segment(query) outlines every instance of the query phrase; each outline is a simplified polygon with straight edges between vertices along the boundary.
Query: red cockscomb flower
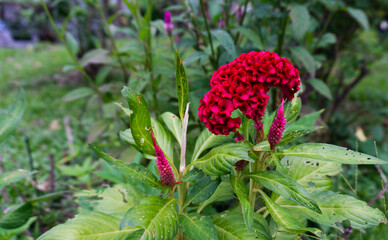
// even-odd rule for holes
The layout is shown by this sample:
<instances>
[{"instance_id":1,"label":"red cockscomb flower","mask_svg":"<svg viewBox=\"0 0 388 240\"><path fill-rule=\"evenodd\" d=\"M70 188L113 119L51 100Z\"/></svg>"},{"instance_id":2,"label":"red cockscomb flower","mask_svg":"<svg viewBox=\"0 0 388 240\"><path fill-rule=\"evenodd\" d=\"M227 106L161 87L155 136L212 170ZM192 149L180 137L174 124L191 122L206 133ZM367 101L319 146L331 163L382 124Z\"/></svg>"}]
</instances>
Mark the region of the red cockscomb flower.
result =
<instances>
[{"instance_id":1,"label":"red cockscomb flower","mask_svg":"<svg viewBox=\"0 0 388 240\"><path fill-rule=\"evenodd\" d=\"M268 141L270 144L271 151L273 151L276 145L280 143L281 139L282 139L284 130L285 130L286 120L284 116L284 110L283 106L284 104L284 100L283 100L280 107L277 112L276 118L274 120L271 126L267 137Z\"/></svg>"},{"instance_id":2,"label":"red cockscomb flower","mask_svg":"<svg viewBox=\"0 0 388 240\"><path fill-rule=\"evenodd\" d=\"M169 163L164 154L156 142L154 135L152 131L150 131L152 138L153 143L155 150L155 154L157 158L156 163L157 166L160 174L160 179L161 183L165 186L172 186L176 184L174 174Z\"/></svg>"},{"instance_id":3,"label":"red cockscomb flower","mask_svg":"<svg viewBox=\"0 0 388 240\"><path fill-rule=\"evenodd\" d=\"M236 132L236 129L240 127L241 122L241 118L231 118L231 114L234 110L238 109L249 118L254 120L258 127L262 126L261 121L269 97L267 93L271 87L278 87L282 92L284 97L292 100L295 94L299 89L300 82L298 70L285 58L281 58L276 54L268 51L257 52L253 51L251 52L242 54L237 58L231 62L220 67L213 75L210 81L211 90L200 100L199 113L199 119L206 124L207 128L214 134L219 134L228 135L231 131Z\"/></svg>"}]
</instances>

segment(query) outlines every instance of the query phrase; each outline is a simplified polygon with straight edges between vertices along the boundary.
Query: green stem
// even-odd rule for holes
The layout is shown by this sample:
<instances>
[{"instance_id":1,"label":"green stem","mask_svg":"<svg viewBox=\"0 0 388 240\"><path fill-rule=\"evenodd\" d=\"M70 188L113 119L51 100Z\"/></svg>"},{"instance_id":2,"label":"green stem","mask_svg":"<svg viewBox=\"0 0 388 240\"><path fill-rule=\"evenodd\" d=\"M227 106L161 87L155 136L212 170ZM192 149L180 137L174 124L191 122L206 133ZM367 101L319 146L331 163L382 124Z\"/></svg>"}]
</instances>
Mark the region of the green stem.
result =
<instances>
[{"instance_id":1,"label":"green stem","mask_svg":"<svg viewBox=\"0 0 388 240\"><path fill-rule=\"evenodd\" d=\"M129 79L129 75L125 66L121 58L117 47L116 42L111 32L108 24L105 17L104 13L102 9L101 4L98 0L96 6L104 25L105 30L111 42L113 50L114 50L115 54L118 58L119 63L123 72L125 79L125 84Z\"/></svg>"},{"instance_id":2,"label":"green stem","mask_svg":"<svg viewBox=\"0 0 388 240\"><path fill-rule=\"evenodd\" d=\"M331 11L327 20L323 29L323 31L321 31L317 41L315 45L314 46L312 53L314 53L318 45L321 40L324 33L326 32L327 28L331 21L334 14L334 11Z\"/></svg>"},{"instance_id":3,"label":"green stem","mask_svg":"<svg viewBox=\"0 0 388 240\"><path fill-rule=\"evenodd\" d=\"M100 90L89 75L87 73L83 66L80 64L76 56L72 51L67 43L65 39L57 27L49 10L44 0L41 0L41 3L45 11L54 30L63 44L64 44L67 51L71 58L83 75L95 92L100 96L100 98L105 101L109 100L107 98Z\"/></svg>"},{"instance_id":4,"label":"green stem","mask_svg":"<svg viewBox=\"0 0 388 240\"><path fill-rule=\"evenodd\" d=\"M208 23L204 6L203 1L204 0L200 0L201 9L205 23L205 25L207 32L211 49L212 56L211 59L214 67L216 68L215 60L216 58L214 49L212 39L211 33L210 32Z\"/></svg>"},{"instance_id":5,"label":"green stem","mask_svg":"<svg viewBox=\"0 0 388 240\"><path fill-rule=\"evenodd\" d=\"M285 33L286 27L289 19L287 15L285 18L280 21L280 32L278 36L278 40L277 53L280 57L282 53L282 51L283 44Z\"/></svg>"}]
</instances>

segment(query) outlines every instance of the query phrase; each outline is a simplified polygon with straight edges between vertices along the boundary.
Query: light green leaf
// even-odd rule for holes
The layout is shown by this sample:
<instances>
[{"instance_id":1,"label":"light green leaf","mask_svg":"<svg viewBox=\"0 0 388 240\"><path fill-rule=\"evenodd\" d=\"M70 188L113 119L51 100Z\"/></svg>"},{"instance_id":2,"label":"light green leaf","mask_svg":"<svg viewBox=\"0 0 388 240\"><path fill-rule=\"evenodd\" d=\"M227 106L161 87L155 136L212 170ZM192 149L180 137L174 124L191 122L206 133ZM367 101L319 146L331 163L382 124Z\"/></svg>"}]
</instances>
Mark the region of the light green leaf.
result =
<instances>
[{"instance_id":1,"label":"light green leaf","mask_svg":"<svg viewBox=\"0 0 388 240\"><path fill-rule=\"evenodd\" d=\"M31 174L29 171L22 169L18 169L16 170L3 173L0 173L0 189L3 187L15 182L17 182L26 178L26 176L27 176Z\"/></svg>"},{"instance_id":2,"label":"light green leaf","mask_svg":"<svg viewBox=\"0 0 388 240\"><path fill-rule=\"evenodd\" d=\"M120 139L132 145L137 148L137 146L135 140L134 141L131 129L126 129L125 131L121 131L120 134Z\"/></svg>"},{"instance_id":3,"label":"light green leaf","mask_svg":"<svg viewBox=\"0 0 388 240\"><path fill-rule=\"evenodd\" d=\"M369 22L367 16L363 10L350 7L349 8L348 6L347 11L351 17L353 17L360 25L360 26L364 28L364 30L368 31L369 29Z\"/></svg>"},{"instance_id":4,"label":"light green leaf","mask_svg":"<svg viewBox=\"0 0 388 240\"><path fill-rule=\"evenodd\" d=\"M287 129L286 128L286 133L302 130L315 130L320 127L314 126L317 121L318 117L323 111L324 110L320 110L306 115L300 118Z\"/></svg>"},{"instance_id":5,"label":"light green leaf","mask_svg":"<svg viewBox=\"0 0 388 240\"><path fill-rule=\"evenodd\" d=\"M326 84L322 80L314 78L307 80L308 84L309 82L313 88L322 95L329 99L330 100L332 99L332 95L330 90Z\"/></svg>"},{"instance_id":6,"label":"light green leaf","mask_svg":"<svg viewBox=\"0 0 388 240\"><path fill-rule=\"evenodd\" d=\"M268 240L272 239L268 225L265 219L261 215L257 214L254 215L254 220L251 234L246 227L242 214L234 212L228 212L226 213L222 213L218 215L212 217L213 222L215 226L219 240L252 240L256 239L263 240Z\"/></svg>"},{"instance_id":7,"label":"light green leaf","mask_svg":"<svg viewBox=\"0 0 388 240\"><path fill-rule=\"evenodd\" d=\"M243 36L250 40L253 44L253 46L258 47L256 48L262 49L264 48L259 35L256 32L249 28L240 26L236 28L239 33Z\"/></svg>"},{"instance_id":8,"label":"light green leaf","mask_svg":"<svg viewBox=\"0 0 388 240\"><path fill-rule=\"evenodd\" d=\"M208 60L208 55L205 53L201 51L196 51L187 57L183 62L184 65L187 66L188 66L197 61L200 60L200 62L204 62L207 58Z\"/></svg>"},{"instance_id":9,"label":"light green leaf","mask_svg":"<svg viewBox=\"0 0 388 240\"><path fill-rule=\"evenodd\" d=\"M191 162L193 162L197 160L201 154L203 152L208 149L222 144L233 139L229 136L221 135L216 135L212 133L206 128L201 132L201 133L197 139L194 150L193 155Z\"/></svg>"},{"instance_id":10,"label":"light green leaf","mask_svg":"<svg viewBox=\"0 0 388 240\"><path fill-rule=\"evenodd\" d=\"M24 91L20 91L16 101L5 109L0 109L0 144L13 133L21 119L24 112L25 106L25 104Z\"/></svg>"},{"instance_id":11,"label":"light green leaf","mask_svg":"<svg viewBox=\"0 0 388 240\"><path fill-rule=\"evenodd\" d=\"M178 226L178 216L177 209L175 205L175 199L162 199L155 196L151 196L146 198L138 205L132 208L127 212L123 218L120 223L120 229L122 229L127 225L133 227L138 226L143 227L145 231L138 239L149 240L156 240L173 239L177 232Z\"/></svg>"},{"instance_id":12,"label":"light green leaf","mask_svg":"<svg viewBox=\"0 0 388 240\"><path fill-rule=\"evenodd\" d=\"M103 152L102 148L98 146L91 144L89 144L89 146L96 154L107 162L113 167L119 171L124 177L128 177L136 181L145 183L153 187L160 188L162 189L163 187L159 180L156 177L151 171L141 165L133 163L127 165L120 161Z\"/></svg>"},{"instance_id":13,"label":"light green leaf","mask_svg":"<svg viewBox=\"0 0 388 240\"><path fill-rule=\"evenodd\" d=\"M384 161L372 156L354 151L348 148L344 148L339 146L321 143L304 143L306 144L301 144L288 149L283 150L280 154L286 156L294 156L305 157L314 159L319 160L335 162L345 164L388 164L388 161Z\"/></svg>"},{"instance_id":14,"label":"light green leaf","mask_svg":"<svg viewBox=\"0 0 388 240\"><path fill-rule=\"evenodd\" d=\"M307 7L308 6L296 4L291 4L288 8L290 11L290 16L292 23L292 27L296 36L298 39L302 39L304 36L309 26L310 20L310 16Z\"/></svg>"},{"instance_id":15,"label":"light green leaf","mask_svg":"<svg viewBox=\"0 0 388 240\"><path fill-rule=\"evenodd\" d=\"M263 192L264 191L259 190L260 194L261 194L269 212L275 222L285 229L292 232L298 233L302 233L308 231L315 234L320 230L305 227L292 215L290 213L287 209L282 207L276 203ZM306 209L308 208L301 207L301 208Z\"/></svg>"},{"instance_id":16,"label":"light green leaf","mask_svg":"<svg viewBox=\"0 0 388 240\"><path fill-rule=\"evenodd\" d=\"M142 229L138 227L132 228L124 228L119 231L119 226L120 218L112 215L108 215L103 213L97 212L90 212L81 214L63 224L57 226L53 228L38 238L38 240L68 240L72 239L77 240L120 240L124 239L129 240L136 240L140 239Z\"/></svg>"},{"instance_id":17,"label":"light green leaf","mask_svg":"<svg viewBox=\"0 0 388 240\"><path fill-rule=\"evenodd\" d=\"M241 178L237 178L236 176L231 175L230 178L230 183L234 192L237 196L240 202L242 212L244 219L245 224L249 232L252 232L252 228L254 217L253 219L254 213L254 211L248 199L248 193L245 185Z\"/></svg>"},{"instance_id":18,"label":"light green leaf","mask_svg":"<svg viewBox=\"0 0 388 240\"><path fill-rule=\"evenodd\" d=\"M322 37L317 46L319 48L324 48L329 45L336 43L337 39L335 34L328 32L329 33L325 33Z\"/></svg>"},{"instance_id":19,"label":"light green leaf","mask_svg":"<svg viewBox=\"0 0 388 240\"><path fill-rule=\"evenodd\" d=\"M218 186L215 192L206 200L199 205L198 210L197 212L201 212L205 207L215 202L226 201L228 201L234 198L234 193L229 182L221 182Z\"/></svg>"},{"instance_id":20,"label":"light green leaf","mask_svg":"<svg viewBox=\"0 0 388 240\"><path fill-rule=\"evenodd\" d=\"M32 207L31 203L28 202L15 206L11 208L5 213L1 215L0 216L0 228L7 229L11 229L18 228L24 225L32 216Z\"/></svg>"},{"instance_id":21,"label":"light green leaf","mask_svg":"<svg viewBox=\"0 0 388 240\"><path fill-rule=\"evenodd\" d=\"M79 50L79 45L77 41L74 37L70 32L66 32L65 37L65 42L72 53L73 55L77 55L77 54Z\"/></svg>"},{"instance_id":22,"label":"light green leaf","mask_svg":"<svg viewBox=\"0 0 388 240\"><path fill-rule=\"evenodd\" d=\"M213 223L209 216L200 216L199 214L195 213L181 213L179 218L180 222L180 228L183 233L191 239L194 240L216 240L218 239L216 231Z\"/></svg>"},{"instance_id":23,"label":"light green leaf","mask_svg":"<svg viewBox=\"0 0 388 240\"><path fill-rule=\"evenodd\" d=\"M306 190L294 180L288 177L284 176L277 172L273 171L266 171L260 172L251 173L245 176L251 178L272 191L277 193L282 196L294 202L312 210L316 212L321 213L318 205Z\"/></svg>"},{"instance_id":24,"label":"light green leaf","mask_svg":"<svg viewBox=\"0 0 388 240\"><path fill-rule=\"evenodd\" d=\"M377 225L382 222L386 222L387 220L384 215L380 210L369 207L366 203L351 196L336 193L326 190L319 190L311 192L313 197L318 203L322 211L322 214L318 214L308 209L295 205L290 202L288 204L282 203L283 207L292 214L301 214L310 219L323 225L332 226L337 222L341 222L345 220L349 220L353 228L358 229L363 229Z\"/></svg>"},{"instance_id":25,"label":"light green leaf","mask_svg":"<svg viewBox=\"0 0 388 240\"><path fill-rule=\"evenodd\" d=\"M132 75L128 84L128 86L129 88L134 90L135 91L141 93L150 81L151 80L150 75L151 77L151 73L147 71L140 71L136 73L132 73Z\"/></svg>"},{"instance_id":26,"label":"light green leaf","mask_svg":"<svg viewBox=\"0 0 388 240\"><path fill-rule=\"evenodd\" d=\"M202 202L209 198L215 191L220 183L220 179L212 180L209 178L211 177L205 177L198 181L194 186L190 187L185 204L184 203L183 208L187 207L190 203L194 203L194 204Z\"/></svg>"},{"instance_id":27,"label":"light green leaf","mask_svg":"<svg viewBox=\"0 0 388 240\"><path fill-rule=\"evenodd\" d=\"M215 36L228 53L231 57L232 59L236 58L236 52L234 43L232 38L226 31L222 30L212 30L211 32L213 36Z\"/></svg>"},{"instance_id":28,"label":"light green leaf","mask_svg":"<svg viewBox=\"0 0 388 240\"><path fill-rule=\"evenodd\" d=\"M158 145L159 145L163 152L170 162L171 163L173 163L173 157L174 157L173 153L173 149L172 138L171 134L167 131L165 129L158 121L152 118L151 117L152 130L153 128L154 135Z\"/></svg>"},{"instance_id":29,"label":"light green leaf","mask_svg":"<svg viewBox=\"0 0 388 240\"><path fill-rule=\"evenodd\" d=\"M301 46L298 46L290 48L292 54L294 58L298 60L302 63L306 70L306 71L310 73L311 77L313 77L315 76L316 68L316 63L314 58L306 48Z\"/></svg>"},{"instance_id":30,"label":"light green leaf","mask_svg":"<svg viewBox=\"0 0 388 240\"><path fill-rule=\"evenodd\" d=\"M179 144L181 145L182 137L182 123L180 119L174 114L170 112L164 112L160 117L166 125L169 130L175 137Z\"/></svg>"},{"instance_id":31,"label":"light green leaf","mask_svg":"<svg viewBox=\"0 0 388 240\"><path fill-rule=\"evenodd\" d=\"M80 61L80 65L84 67L88 66L90 64L106 64L111 62L109 55L109 51L105 49L94 49L90 51L89 51L85 54L83 56L79 61Z\"/></svg>"},{"instance_id":32,"label":"light green leaf","mask_svg":"<svg viewBox=\"0 0 388 240\"><path fill-rule=\"evenodd\" d=\"M153 146L152 139L150 132L151 128L151 118L148 109L147 104L143 96L128 88L124 87L122 91L122 94L126 99L128 101L129 107L133 112L130 118L131 133L136 144L139 150L150 155L154 155L155 151Z\"/></svg>"},{"instance_id":33,"label":"light green leaf","mask_svg":"<svg viewBox=\"0 0 388 240\"><path fill-rule=\"evenodd\" d=\"M181 120L183 121L188 98L189 88L188 81L184 65L183 65L180 57L178 51L176 51L176 86L178 99L179 107L179 112Z\"/></svg>"},{"instance_id":34,"label":"light green leaf","mask_svg":"<svg viewBox=\"0 0 388 240\"><path fill-rule=\"evenodd\" d=\"M332 185L332 180L330 177L334 176L340 173L341 169L341 164L333 162L329 162L300 157L295 157L287 156L282 158L281 163L283 166L283 168L288 176L296 181L302 186L308 190L311 189L324 189L329 190Z\"/></svg>"},{"instance_id":35,"label":"light green leaf","mask_svg":"<svg viewBox=\"0 0 388 240\"><path fill-rule=\"evenodd\" d=\"M81 87L73 90L66 94L62 99L65 102L69 102L83 98L93 95L94 91L90 88L85 87Z\"/></svg>"},{"instance_id":36,"label":"light green leaf","mask_svg":"<svg viewBox=\"0 0 388 240\"><path fill-rule=\"evenodd\" d=\"M236 162L243 159L249 161L254 161L249 157L248 152L252 149L246 145L242 142L238 143L230 143L222 145L212 149L208 154L197 160L193 163L195 166L203 171L207 174L213 176L218 176L225 175L231 172L231 168L233 167Z\"/></svg>"},{"instance_id":37,"label":"light green leaf","mask_svg":"<svg viewBox=\"0 0 388 240\"><path fill-rule=\"evenodd\" d=\"M287 125L289 125L295 121L299 115L301 108L302 105L300 97L294 97L292 101L286 105L286 107L284 113L286 120Z\"/></svg>"}]
</instances>

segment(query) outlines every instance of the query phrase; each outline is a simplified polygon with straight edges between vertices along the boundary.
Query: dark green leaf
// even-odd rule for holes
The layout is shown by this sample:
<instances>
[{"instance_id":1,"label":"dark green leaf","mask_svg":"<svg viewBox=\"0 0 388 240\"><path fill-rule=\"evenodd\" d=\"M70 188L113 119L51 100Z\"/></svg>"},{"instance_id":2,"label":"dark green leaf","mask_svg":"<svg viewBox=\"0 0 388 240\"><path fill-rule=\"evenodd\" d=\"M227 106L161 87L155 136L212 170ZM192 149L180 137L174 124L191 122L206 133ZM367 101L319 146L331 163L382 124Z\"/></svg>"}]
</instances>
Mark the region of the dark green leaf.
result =
<instances>
[{"instance_id":1,"label":"dark green leaf","mask_svg":"<svg viewBox=\"0 0 388 240\"><path fill-rule=\"evenodd\" d=\"M32 218L32 207L31 203L28 202L26 203L15 206L10 209L4 214L0 216L0 227L6 229L10 229L17 228L22 226L28 221L31 216Z\"/></svg>"},{"instance_id":2,"label":"dark green leaf","mask_svg":"<svg viewBox=\"0 0 388 240\"><path fill-rule=\"evenodd\" d=\"M292 22L292 26L295 34L298 39L302 39L304 36L309 26L310 20L310 16L307 7L308 6L296 4L291 4L288 8L290 11L290 17Z\"/></svg>"},{"instance_id":3,"label":"dark green leaf","mask_svg":"<svg viewBox=\"0 0 388 240\"><path fill-rule=\"evenodd\" d=\"M241 35L245 37L250 40L253 44L253 46L254 46L260 49L263 49L264 47L259 35L256 32L249 28L245 27L237 27L237 31L241 33Z\"/></svg>"},{"instance_id":4,"label":"dark green leaf","mask_svg":"<svg viewBox=\"0 0 388 240\"><path fill-rule=\"evenodd\" d=\"M199 214L195 213L181 213L179 218L180 222L180 228L183 233L191 239L196 240L217 240L217 234L213 223L209 216L200 216Z\"/></svg>"},{"instance_id":5,"label":"dark green leaf","mask_svg":"<svg viewBox=\"0 0 388 240\"><path fill-rule=\"evenodd\" d=\"M216 190L211 196L211 197L206 200L200 204L198 208L198 212L200 212L207 206L215 202L226 201L228 201L234 198L234 193L229 182L221 182L218 186Z\"/></svg>"},{"instance_id":6,"label":"dark green leaf","mask_svg":"<svg viewBox=\"0 0 388 240\"><path fill-rule=\"evenodd\" d=\"M212 180L211 181L210 177L205 177L198 181L194 186L190 187L187 197L186 201L183 207L184 208L190 204L190 203L194 203L194 204L202 202L209 198L215 191L220 183L220 179Z\"/></svg>"},{"instance_id":7,"label":"dark green leaf","mask_svg":"<svg viewBox=\"0 0 388 240\"><path fill-rule=\"evenodd\" d=\"M310 73L311 77L313 77L315 76L316 68L316 63L314 58L306 48L301 46L295 46L297 47L293 47L290 49L293 56L293 58L297 59L298 60L302 63L306 70L306 71Z\"/></svg>"},{"instance_id":8,"label":"dark green leaf","mask_svg":"<svg viewBox=\"0 0 388 240\"><path fill-rule=\"evenodd\" d=\"M183 121L188 98L189 88L188 81L185 69L180 57L178 51L176 51L176 84L177 92L179 107L179 112L181 120Z\"/></svg>"},{"instance_id":9,"label":"dark green leaf","mask_svg":"<svg viewBox=\"0 0 388 240\"><path fill-rule=\"evenodd\" d=\"M183 178L183 181L186 182L190 182L195 181L201 178L205 177L204 173L200 170L196 168L193 168L195 169L189 171Z\"/></svg>"},{"instance_id":10,"label":"dark green leaf","mask_svg":"<svg viewBox=\"0 0 388 240\"><path fill-rule=\"evenodd\" d=\"M350 7L349 8L348 6L347 11L351 17L353 17L360 25L360 26L364 28L364 30L368 31L369 29L369 22L367 16L363 10Z\"/></svg>"},{"instance_id":11,"label":"dark green leaf","mask_svg":"<svg viewBox=\"0 0 388 240\"><path fill-rule=\"evenodd\" d=\"M311 158L317 160L330 161L345 164L388 164L388 161L384 161L372 156L354 151L348 148L344 148L339 146L321 143L304 143L285 150L281 152L282 155L287 156L295 156Z\"/></svg>"},{"instance_id":12,"label":"dark green leaf","mask_svg":"<svg viewBox=\"0 0 388 240\"><path fill-rule=\"evenodd\" d=\"M308 84L309 82L313 88L322 95L329 99L330 100L332 99L332 95L330 90L326 84L322 80L314 78L307 80Z\"/></svg>"},{"instance_id":13,"label":"dark green leaf","mask_svg":"<svg viewBox=\"0 0 388 240\"><path fill-rule=\"evenodd\" d=\"M218 40L228 53L231 57L232 59L236 58L236 53L235 46L233 40L229 34L226 31L222 30L212 30L211 32Z\"/></svg>"},{"instance_id":14,"label":"dark green leaf","mask_svg":"<svg viewBox=\"0 0 388 240\"><path fill-rule=\"evenodd\" d=\"M252 230L254 211L248 199L248 193L245 185L241 179L236 177L236 176L231 175L230 178L230 183L234 192L237 196L240 202L241 207L245 223L249 232L253 231Z\"/></svg>"}]
</instances>

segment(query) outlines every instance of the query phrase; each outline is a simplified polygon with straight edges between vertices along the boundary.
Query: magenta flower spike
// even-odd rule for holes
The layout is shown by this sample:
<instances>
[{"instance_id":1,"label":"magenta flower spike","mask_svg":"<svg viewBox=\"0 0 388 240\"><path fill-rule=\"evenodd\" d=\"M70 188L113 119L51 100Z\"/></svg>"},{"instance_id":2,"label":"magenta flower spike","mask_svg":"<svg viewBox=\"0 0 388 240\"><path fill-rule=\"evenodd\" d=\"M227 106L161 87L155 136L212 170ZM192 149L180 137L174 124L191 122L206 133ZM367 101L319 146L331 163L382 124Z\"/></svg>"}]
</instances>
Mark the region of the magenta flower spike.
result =
<instances>
[{"instance_id":1,"label":"magenta flower spike","mask_svg":"<svg viewBox=\"0 0 388 240\"><path fill-rule=\"evenodd\" d=\"M280 107L277 112L276 118L274 120L270 128L267 139L270 144L271 151L273 151L276 145L280 143L281 139L282 139L284 130L285 130L286 120L284 116L284 109L283 107L284 103L284 99L283 99Z\"/></svg>"},{"instance_id":2,"label":"magenta flower spike","mask_svg":"<svg viewBox=\"0 0 388 240\"><path fill-rule=\"evenodd\" d=\"M156 142L154 135L152 131L150 131L152 137L153 143L155 150L155 154L157 158L156 163L157 166L160 174L160 180L163 185L167 187L170 187L176 184L174 174L169 163L164 154Z\"/></svg>"},{"instance_id":3,"label":"magenta flower spike","mask_svg":"<svg viewBox=\"0 0 388 240\"><path fill-rule=\"evenodd\" d=\"M174 26L172 23L171 18L171 13L168 11L167 10L164 14L164 27L168 35L171 36Z\"/></svg>"}]
</instances>

